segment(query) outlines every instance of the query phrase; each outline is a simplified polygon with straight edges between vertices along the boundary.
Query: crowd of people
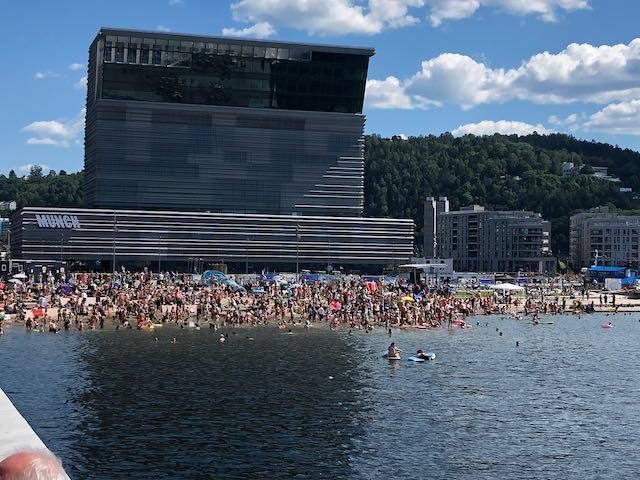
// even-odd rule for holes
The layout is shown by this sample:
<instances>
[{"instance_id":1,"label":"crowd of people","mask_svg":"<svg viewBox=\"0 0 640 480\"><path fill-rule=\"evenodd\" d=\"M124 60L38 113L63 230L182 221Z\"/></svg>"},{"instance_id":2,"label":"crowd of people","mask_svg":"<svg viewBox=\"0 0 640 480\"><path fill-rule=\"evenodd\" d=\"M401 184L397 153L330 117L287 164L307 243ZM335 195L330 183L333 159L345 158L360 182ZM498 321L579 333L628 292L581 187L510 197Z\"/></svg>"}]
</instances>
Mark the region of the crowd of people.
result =
<instances>
[{"instance_id":1,"label":"crowd of people","mask_svg":"<svg viewBox=\"0 0 640 480\"><path fill-rule=\"evenodd\" d=\"M57 281L51 276L38 282L26 280L20 284L12 283L0 284L0 334L2 320L7 314L30 330L35 329L47 331L96 329L105 327L105 321L119 328L151 328L155 325L174 323L180 326L207 326L214 329L227 326L275 325L281 329L298 323L309 327L317 323L327 324L334 330L341 326L368 331L378 327L390 328L466 328L466 317L483 314L504 314L525 315L562 313L568 310L583 314L589 307L575 299L569 307L564 298L500 295L496 293L487 296L479 290L468 290L462 295L455 294L448 285L437 287L400 281L386 284L382 278L376 282L356 279L310 282L270 282L256 278L246 282L242 290L222 283L202 284L190 275L169 273L157 275L145 270L141 272L123 272L114 279L110 275L85 273L69 275L64 282Z\"/></svg>"}]
</instances>

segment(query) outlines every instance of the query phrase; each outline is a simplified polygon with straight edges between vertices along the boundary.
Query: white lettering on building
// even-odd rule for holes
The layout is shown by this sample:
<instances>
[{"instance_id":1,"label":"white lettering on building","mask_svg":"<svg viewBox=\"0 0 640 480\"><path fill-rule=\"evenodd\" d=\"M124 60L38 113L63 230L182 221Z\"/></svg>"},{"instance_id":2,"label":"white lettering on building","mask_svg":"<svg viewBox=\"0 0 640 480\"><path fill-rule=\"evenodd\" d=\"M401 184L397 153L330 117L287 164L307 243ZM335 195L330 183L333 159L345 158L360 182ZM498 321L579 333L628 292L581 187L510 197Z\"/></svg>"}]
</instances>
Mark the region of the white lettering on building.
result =
<instances>
[{"instance_id":1,"label":"white lettering on building","mask_svg":"<svg viewBox=\"0 0 640 480\"><path fill-rule=\"evenodd\" d=\"M80 228L81 226L78 217L75 215L51 215L35 214L37 223L40 228L56 228L67 229Z\"/></svg>"}]
</instances>

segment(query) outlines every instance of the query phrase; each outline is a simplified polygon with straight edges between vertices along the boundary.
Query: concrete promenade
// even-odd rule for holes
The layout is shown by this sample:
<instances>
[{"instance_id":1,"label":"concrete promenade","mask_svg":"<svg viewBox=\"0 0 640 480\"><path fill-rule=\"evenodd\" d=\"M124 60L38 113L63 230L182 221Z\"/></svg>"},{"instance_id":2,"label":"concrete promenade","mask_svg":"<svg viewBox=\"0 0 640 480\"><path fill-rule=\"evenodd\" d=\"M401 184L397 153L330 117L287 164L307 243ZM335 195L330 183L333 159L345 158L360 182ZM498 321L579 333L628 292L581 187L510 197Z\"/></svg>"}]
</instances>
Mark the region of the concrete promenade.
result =
<instances>
[{"instance_id":1,"label":"concrete promenade","mask_svg":"<svg viewBox=\"0 0 640 480\"><path fill-rule=\"evenodd\" d=\"M46 446L18 411L3 391L0 388L0 460L18 451L25 450L47 450Z\"/></svg>"}]
</instances>

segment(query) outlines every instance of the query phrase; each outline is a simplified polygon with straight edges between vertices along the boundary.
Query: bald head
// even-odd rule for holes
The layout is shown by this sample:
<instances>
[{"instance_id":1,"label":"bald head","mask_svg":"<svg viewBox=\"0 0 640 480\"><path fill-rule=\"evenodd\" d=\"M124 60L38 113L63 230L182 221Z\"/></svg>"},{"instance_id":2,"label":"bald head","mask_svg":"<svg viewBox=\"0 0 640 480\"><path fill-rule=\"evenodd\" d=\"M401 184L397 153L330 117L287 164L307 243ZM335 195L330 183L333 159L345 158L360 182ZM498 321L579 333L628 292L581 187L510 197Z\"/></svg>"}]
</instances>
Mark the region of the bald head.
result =
<instances>
[{"instance_id":1,"label":"bald head","mask_svg":"<svg viewBox=\"0 0 640 480\"><path fill-rule=\"evenodd\" d=\"M48 452L20 452L6 458L0 462L0 480L69 480L65 472L60 461L53 455Z\"/></svg>"}]
</instances>

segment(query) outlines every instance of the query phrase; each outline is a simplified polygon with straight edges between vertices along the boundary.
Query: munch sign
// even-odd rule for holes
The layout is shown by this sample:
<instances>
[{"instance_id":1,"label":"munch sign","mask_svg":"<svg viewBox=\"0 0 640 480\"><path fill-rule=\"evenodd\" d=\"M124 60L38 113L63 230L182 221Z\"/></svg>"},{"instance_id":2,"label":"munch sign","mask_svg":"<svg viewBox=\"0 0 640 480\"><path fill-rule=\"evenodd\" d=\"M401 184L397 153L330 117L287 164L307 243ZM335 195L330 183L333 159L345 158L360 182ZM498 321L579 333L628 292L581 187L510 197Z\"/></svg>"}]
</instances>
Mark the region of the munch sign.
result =
<instances>
[{"instance_id":1,"label":"munch sign","mask_svg":"<svg viewBox=\"0 0 640 480\"><path fill-rule=\"evenodd\" d=\"M36 214L37 225L41 228L56 228L67 229L80 228L80 223L78 217L75 215L50 215Z\"/></svg>"}]
</instances>

